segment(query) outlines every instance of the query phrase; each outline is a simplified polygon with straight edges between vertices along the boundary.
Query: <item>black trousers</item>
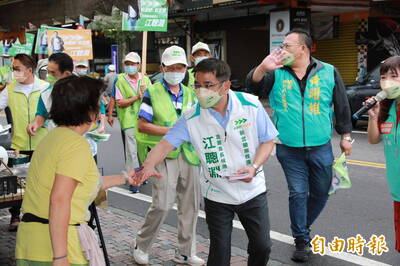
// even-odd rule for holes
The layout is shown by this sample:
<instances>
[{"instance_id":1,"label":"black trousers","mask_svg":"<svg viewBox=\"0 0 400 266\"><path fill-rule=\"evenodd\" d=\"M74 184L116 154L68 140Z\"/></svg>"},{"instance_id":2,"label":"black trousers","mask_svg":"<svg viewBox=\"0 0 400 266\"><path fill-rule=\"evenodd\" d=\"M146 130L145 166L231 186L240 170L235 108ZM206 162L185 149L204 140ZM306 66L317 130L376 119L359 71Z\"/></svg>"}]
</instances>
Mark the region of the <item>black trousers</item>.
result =
<instances>
[{"instance_id":1,"label":"black trousers","mask_svg":"<svg viewBox=\"0 0 400 266\"><path fill-rule=\"evenodd\" d=\"M270 226L266 194L265 192L240 205L234 205L221 203L209 200L205 198L205 207L206 219L210 235L210 245L207 266L229 266L231 255L231 244L232 222L236 213L247 234L249 241L247 251L249 255L248 262L248 266L265 266L268 262L272 244L270 237Z\"/></svg>"}]
</instances>

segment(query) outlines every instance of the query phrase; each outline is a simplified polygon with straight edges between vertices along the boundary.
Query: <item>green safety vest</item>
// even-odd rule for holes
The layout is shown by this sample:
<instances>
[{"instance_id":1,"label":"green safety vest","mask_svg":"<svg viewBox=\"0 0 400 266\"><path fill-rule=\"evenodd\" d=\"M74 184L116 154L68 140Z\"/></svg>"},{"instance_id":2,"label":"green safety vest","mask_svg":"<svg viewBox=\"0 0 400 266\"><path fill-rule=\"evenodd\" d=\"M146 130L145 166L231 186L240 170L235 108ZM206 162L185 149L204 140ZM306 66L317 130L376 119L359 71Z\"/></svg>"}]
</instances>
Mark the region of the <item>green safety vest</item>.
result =
<instances>
[{"instance_id":1,"label":"green safety vest","mask_svg":"<svg viewBox=\"0 0 400 266\"><path fill-rule=\"evenodd\" d=\"M138 100L131 105L124 108L117 107L117 116L121 125L121 129L123 130L131 128L136 128L137 124L138 114L141 102L142 101ZM137 93L134 89L130 83L126 78L126 74L122 73L117 76L117 81L115 85L119 88L124 99L133 97L137 95ZM138 86L138 90L140 89L140 85L142 81L147 85L151 85L150 79L146 76L139 80Z\"/></svg>"},{"instance_id":2,"label":"green safety vest","mask_svg":"<svg viewBox=\"0 0 400 266\"><path fill-rule=\"evenodd\" d=\"M334 66L320 62L324 66L313 75L308 78L304 94L302 97L300 86L294 76L286 70L282 69L275 70L275 82L269 96L271 108L274 110L273 116L275 125L279 132L279 140L285 145L292 147L298 147L317 146L325 144L331 139L333 128L333 116L332 105L333 89L335 85L334 74Z\"/></svg>"},{"instance_id":3,"label":"green safety vest","mask_svg":"<svg viewBox=\"0 0 400 266\"><path fill-rule=\"evenodd\" d=\"M1 81L0 81L2 85L4 85L8 82L6 81L11 81L11 79L12 71L10 66L3 66L1 67L0 68L0 77Z\"/></svg>"},{"instance_id":4,"label":"green safety vest","mask_svg":"<svg viewBox=\"0 0 400 266\"><path fill-rule=\"evenodd\" d=\"M400 202L400 162L399 158L400 142L400 130L399 125L400 123L396 123L396 106L397 104L395 100L390 108L388 120L381 124L380 132L381 130L381 137L384 142L384 152L386 160L387 176L388 183L391 194L393 200Z\"/></svg>"},{"instance_id":5,"label":"green safety vest","mask_svg":"<svg viewBox=\"0 0 400 266\"><path fill-rule=\"evenodd\" d=\"M35 78L33 91L29 94L28 98L24 93L15 90L16 88L16 81L14 80L7 86L8 98L8 106L10 109L12 114L13 132L11 148L24 151L31 151L35 150L38 144L47 133L47 129L43 128L38 129L35 136L29 136L26 131L26 127L34 120L40 95L42 91L48 84L40 79Z\"/></svg>"},{"instance_id":6,"label":"green safety vest","mask_svg":"<svg viewBox=\"0 0 400 266\"><path fill-rule=\"evenodd\" d=\"M193 88L195 82L195 78L193 70L193 68L192 68L188 70L189 77L188 86L189 88Z\"/></svg>"},{"instance_id":7,"label":"green safety vest","mask_svg":"<svg viewBox=\"0 0 400 266\"><path fill-rule=\"evenodd\" d=\"M150 87L148 89L152 104L153 114L153 124L163 126L172 127L178 119L179 117L168 92L161 82L157 82ZM174 159L178 158L180 152L183 152L184 157L189 164L196 165L200 165L200 160L190 142L184 142L182 145L168 154L166 158ZM195 103L195 95L193 90L181 84L183 92L182 114ZM141 133L141 135L136 137L138 141L150 148L154 147L163 137L163 136L150 135Z\"/></svg>"}]
</instances>

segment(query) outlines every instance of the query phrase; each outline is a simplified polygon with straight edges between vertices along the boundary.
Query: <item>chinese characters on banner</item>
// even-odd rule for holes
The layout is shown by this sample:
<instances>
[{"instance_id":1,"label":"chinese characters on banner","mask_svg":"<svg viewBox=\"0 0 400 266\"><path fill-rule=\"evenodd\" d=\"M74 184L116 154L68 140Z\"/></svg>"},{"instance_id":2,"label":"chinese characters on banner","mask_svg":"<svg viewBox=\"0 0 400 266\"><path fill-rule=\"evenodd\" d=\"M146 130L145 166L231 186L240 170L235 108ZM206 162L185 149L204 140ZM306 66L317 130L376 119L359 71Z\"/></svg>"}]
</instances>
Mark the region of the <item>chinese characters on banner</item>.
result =
<instances>
[{"instance_id":1,"label":"chinese characters on banner","mask_svg":"<svg viewBox=\"0 0 400 266\"><path fill-rule=\"evenodd\" d=\"M133 31L161 31L166 32L168 23L168 8L165 0L141 0L137 7L133 6L129 6L128 13L123 12L122 19L122 30Z\"/></svg>"},{"instance_id":2,"label":"chinese characters on banner","mask_svg":"<svg viewBox=\"0 0 400 266\"><path fill-rule=\"evenodd\" d=\"M71 56L74 60L93 59L92 40L92 35L91 30L47 30L48 48L49 55L56 53L64 52Z\"/></svg>"},{"instance_id":3,"label":"chinese characters on banner","mask_svg":"<svg viewBox=\"0 0 400 266\"><path fill-rule=\"evenodd\" d=\"M20 44L19 40L12 42L5 40L1 42L0 47L0 54L6 54L12 56L14 56L21 53L24 54L31 55L32 53L33 46L35 37L34 34L26 33L26 43L24 44Z\"/></svg>"}]
</instances>

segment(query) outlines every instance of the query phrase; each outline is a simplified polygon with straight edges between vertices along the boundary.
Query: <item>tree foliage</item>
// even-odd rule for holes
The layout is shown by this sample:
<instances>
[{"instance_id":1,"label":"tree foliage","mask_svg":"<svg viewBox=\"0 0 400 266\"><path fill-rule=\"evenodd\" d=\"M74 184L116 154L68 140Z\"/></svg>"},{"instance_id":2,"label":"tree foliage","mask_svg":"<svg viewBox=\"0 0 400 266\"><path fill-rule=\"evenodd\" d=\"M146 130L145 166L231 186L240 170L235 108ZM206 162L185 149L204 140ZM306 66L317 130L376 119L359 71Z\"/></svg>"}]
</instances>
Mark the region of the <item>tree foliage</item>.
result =
<instances>
[{"instance_id":1,"label":"tree foliage","mask_svg":"<svg viewBox=\"0 0 400 266\"><path fill-rule=\"evenodd\" d=\"M135 38L135 31L122 31L122 14L120 10L116 8L113 8L111 16L100 15L95 17L93 21L93 29L104 33L105 37L109 38L115 41L119 44L127 42L131 39Z\"/></svg>"}]
</instances>

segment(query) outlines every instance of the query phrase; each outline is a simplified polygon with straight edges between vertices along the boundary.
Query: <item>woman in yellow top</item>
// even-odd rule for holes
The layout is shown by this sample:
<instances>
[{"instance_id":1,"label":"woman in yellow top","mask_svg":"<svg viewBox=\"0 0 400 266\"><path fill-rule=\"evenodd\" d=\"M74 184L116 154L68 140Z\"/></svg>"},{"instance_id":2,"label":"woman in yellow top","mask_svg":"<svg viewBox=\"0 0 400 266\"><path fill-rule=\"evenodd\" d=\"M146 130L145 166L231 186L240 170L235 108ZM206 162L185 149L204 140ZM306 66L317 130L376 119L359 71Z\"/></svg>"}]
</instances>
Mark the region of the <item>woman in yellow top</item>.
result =
<instances>
[{"instance_id":1,"label":"woman in yellow top","mask_svg":"<svg viewBox=\"0 0 400 266\"><path fill-rule=\"evenodd\" d=\"M92 122L98 121L100 89L104 86L101 81L86 77L70 76L57 81L51 94L52 102L50 118L59 126L53 130L41 141L33 155L30 166L22 208L24 214L17 234L16 255L17 265L87 265L88 263L83 254L77 231L77 224L85 223L89 218L88 206L93 202L99 190L131 182L134 171L120 175L100 177L88 143L82 135L90 129Z\"/></svg>"}]
</instances>

